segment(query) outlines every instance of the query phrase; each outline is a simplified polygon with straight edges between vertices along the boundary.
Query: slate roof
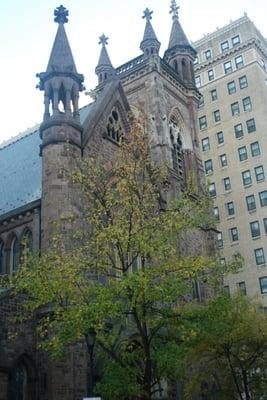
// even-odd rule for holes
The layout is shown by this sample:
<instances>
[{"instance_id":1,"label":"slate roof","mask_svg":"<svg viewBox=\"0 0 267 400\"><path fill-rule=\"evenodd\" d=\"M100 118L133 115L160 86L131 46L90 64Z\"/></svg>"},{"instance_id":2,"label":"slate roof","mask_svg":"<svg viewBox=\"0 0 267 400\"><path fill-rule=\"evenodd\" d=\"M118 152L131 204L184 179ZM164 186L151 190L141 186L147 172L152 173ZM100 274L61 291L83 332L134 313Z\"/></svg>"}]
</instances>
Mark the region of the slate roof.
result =
<instances>
[{"instance_id":1,"label":"slate roof","mask_svg":"<svg viewBox=\"0 0 267 400\"><path fill-rule=\"evenodd\" d=\"M0 145L0 216L4 215L35 201L41 199L42 167L42 160L39 154L39 149L41 142L39 134L39 128L38 126L24 133L7 142ZM80 113L81 125L87 119L93 107L94 102L80 109Z\"/></svg>"}]
</instances>

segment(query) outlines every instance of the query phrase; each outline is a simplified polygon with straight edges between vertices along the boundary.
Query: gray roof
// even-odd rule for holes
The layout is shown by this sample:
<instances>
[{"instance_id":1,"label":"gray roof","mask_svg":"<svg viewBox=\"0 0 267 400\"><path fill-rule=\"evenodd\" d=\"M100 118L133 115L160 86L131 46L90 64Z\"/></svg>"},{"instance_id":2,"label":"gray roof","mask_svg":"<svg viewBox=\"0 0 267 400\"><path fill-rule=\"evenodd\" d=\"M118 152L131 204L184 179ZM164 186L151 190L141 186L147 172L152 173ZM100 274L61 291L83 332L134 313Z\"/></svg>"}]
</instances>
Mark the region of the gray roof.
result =
<instances>
[{"instance_id":1,"label":"gray roof","mask_svg":"<svg viewBox=\"0 0 267 400\"><path fill-rule=\"evenodd\" d=\"M59 24L56 36L54 42L52 50L48 64L46 72L61 71L63 72L66 71L77 73L76 67L70 46L68 40L65 29L63 24Z\"/></svg>"},{"instance_id":2,"label":"gray roof","mask_svg":"<svg viewBox=\"0 0 267 400\"><path fill-rule=\"evenodd\" d=\"M178 17L173 18L173 22L170 36L168 48L169 49L176 46L188 46L189 44L189 42L185 34L179 21Z\"/></svg>"},{"instance_id":3,"label":"gray roof","mask_svg":"<svg viewBox=\"0 0 267 400\"><path fill-rule=\"evenodd\" d=\"M11 212L37 200L41 200L42 166L42 160L39 154L41 140L39 134L39 128L34 128L6 143L0 145L0 216ZM92 108L92 103L80 110L81 125L86 120Z\"/></svg>"}]
</instances>

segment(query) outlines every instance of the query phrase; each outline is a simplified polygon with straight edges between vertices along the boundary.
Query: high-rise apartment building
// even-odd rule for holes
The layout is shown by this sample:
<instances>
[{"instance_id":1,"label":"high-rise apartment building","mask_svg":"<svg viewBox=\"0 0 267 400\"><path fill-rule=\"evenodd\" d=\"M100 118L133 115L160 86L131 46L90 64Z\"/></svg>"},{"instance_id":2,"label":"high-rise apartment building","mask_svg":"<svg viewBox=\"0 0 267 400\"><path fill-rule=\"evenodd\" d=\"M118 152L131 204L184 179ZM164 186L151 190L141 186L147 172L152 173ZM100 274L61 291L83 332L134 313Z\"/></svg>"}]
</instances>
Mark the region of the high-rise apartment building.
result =
<instances>
[{"instance_id":1,"label":"high-rise apartment building","mask_svg":"<svg viewBox=\"0 0 267 400\"><path fill-rule=\"evenodd\" d=\"M210 194L214 200L214 213L218 221L218 245L221 251L221 262L240 252L244 258L243 268L239 273L225 277L225 288L231 292L239 290L251 296L257 296L267 306L267 41L246 14L243 17L205 36L193 44L198 54L195 65L196 84L203 96L199 106L199 127L204 166Z\"/></svg>"}]
</instances>

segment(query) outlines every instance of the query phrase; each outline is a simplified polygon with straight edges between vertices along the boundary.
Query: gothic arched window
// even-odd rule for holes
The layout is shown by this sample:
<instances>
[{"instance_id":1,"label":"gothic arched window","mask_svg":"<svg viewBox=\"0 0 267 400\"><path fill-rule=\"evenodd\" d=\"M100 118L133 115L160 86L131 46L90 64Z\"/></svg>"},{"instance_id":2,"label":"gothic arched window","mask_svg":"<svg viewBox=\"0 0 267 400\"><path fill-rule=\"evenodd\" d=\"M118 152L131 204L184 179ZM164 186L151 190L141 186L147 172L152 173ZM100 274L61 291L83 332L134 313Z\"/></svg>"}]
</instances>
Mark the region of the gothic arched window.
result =
<instances>
[{"instance_id":1,"label":"gothic arched window","mask_svg":"<svg viewBox=\"0 0 267 400\"><path fill-rule=\"evenodd\" d=\"M12 239L10 251L10 272L16 273L18 271L20 260L20 247L19 242L16 236Z\"/></svg>"},{"instance_id":2,"label":"gothic arched window","mask_svg":"<svg viewBox=\"0 0 267 400\"><path fill-rule=\"evenodd\" d=\"M3 274L4 274L4 244L1 240L0 242L0 275Z\"/></svg>"},{"instance_id":3,"label":"gothic arched window","mask_svg":"<svg viewBox=\"0 0 267 400\"><path fill-rule=\"evenodd\" d=\"M31 231L28 228L23 234L20 241L20 255L23 260L27 257L27 254L33 250L33 239Z\"/></svg>"},{"instance_id":4,"label":"gothic arched window","mask_svg":"<svg viewBox=\"0 0 267 400\"><path fill-rule=\"evenodd\" d=\"M175 118L171 118L169 126L170 130L170 138L172 147L171 152L172 150L172 162L174 171L178 174L181 179L185 178L184 177L184 167L183 150L183 146L180 129L178 125L177 121Z\"/></svg>"},{"instance_id":5,"label":"gothic arched window","mask_svg":"<svg viewBox=\"0 0 267 400\"><path fill-rule=\"evenodd\" d=\"M27 399L27 395L28 387L27 389L28 381L28 376L26 367L22 364L18 364L14 369L12 375L12 384L11 386L12 400L25 400Z\"/></svg>"},{"instance_id":6,"label":"gothic arched window","mask_svg":"<svg viewBox=\"0 0 267 400\"><path fill-rule=\"evenodd\" d=\"M122 126L119 114L117 110L115 108L110 115L108 119L108 121L106 131L107 137L116 142L119 143L121 142L123 134Z\"/></svg>"}]
</instances>

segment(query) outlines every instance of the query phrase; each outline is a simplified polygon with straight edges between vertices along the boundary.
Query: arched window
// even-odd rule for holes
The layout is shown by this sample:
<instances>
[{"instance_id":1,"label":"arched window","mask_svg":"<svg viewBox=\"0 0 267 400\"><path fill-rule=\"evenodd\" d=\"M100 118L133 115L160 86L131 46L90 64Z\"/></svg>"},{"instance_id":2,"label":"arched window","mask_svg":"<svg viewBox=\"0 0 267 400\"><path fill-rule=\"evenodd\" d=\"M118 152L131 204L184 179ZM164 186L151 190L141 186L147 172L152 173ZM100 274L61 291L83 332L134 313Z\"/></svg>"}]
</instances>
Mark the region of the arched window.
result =
<instances>
[{"instance_id":1,"label":"arched window","mask_svg":"<svg viewBox=\"0 0 267 400\"><path fill-rule=\"evenodd\" d=\"M183 145L179 126L175 118L171 117L169 125L170 131L170 136L172 148L172 158L173 168L174 170L179 176L182 180L184 177L184 166L183 149Z\"/></svg>"},{"instance_id":2,"label":"arched window","mask_svg":"<svg viewBox=\"0 0 267 400\"><path fill-rule=\"evenodd\" d=\"M23 262L27 257L27 256L33 249L33 239L31 231L28 228L23 234L20 241L20 258Z\"/></svg>"},{"instance_id":3,"label":"arched window","mask_svg":"<svg viewBox=\"0 0 267 400\"><path fill-rule=\"evenodd\" d=\"M174 60L173 67L174 65L174 69L178 74L178 64L177 60Z\"/></svg>"},{"instance_id":4,"label":"arched window","mask_svg":"<svg viewBox=\"0 0 267 400\"><path fill-rule=\"evenodd\" d=\"M20 249L19 242L16 236L15 235L11 243L10 254L10 272L16 273L18 271L20 260Z\"/></svg>"},{"instance_id":5,"label":"arched window","mask_svg":"<svg viewBox=\"0 0 267 400\"><path fill-rule=\"evenodd\" d=\"M188 80L188 67L187 63L185 59L182 59L182 73L183 79Z\"/></svg>"},{"instance_id":6,"label":"arched window","mask_svg":"<svg viewBox=\"0 0 267 400\"><path fill-rule=\"evenodd\" d=\"M120 143L122 139L123 133L120 117L118 111L115 109L114 109L108 119L107 128L106 127L107 137L109 138L113 141Z\"/></svg>"},{"instance_id":7,"label":"arched window","mask_svg":"<svg viewBox=\"0 0 267 400\"><path fill-rule=\"evenodd\" d=\"M12 372L11 385L11 399L14 400L27 400L28 396L27 397L28 387L28 377L27 370L24 364L20 363L19 364L15 366L14 370Z\"/></svg>"},{"instance_id":8,"label":"arched window","mask_svg":"<svg viewBox=\"0 0 267 400\"><path fill-rule=\"evenodd\" d=\"M0 276L2 273L3 275L5 271L4 270L4 244L1 240L0 242Z\"/></svg>"}]
</instances>

